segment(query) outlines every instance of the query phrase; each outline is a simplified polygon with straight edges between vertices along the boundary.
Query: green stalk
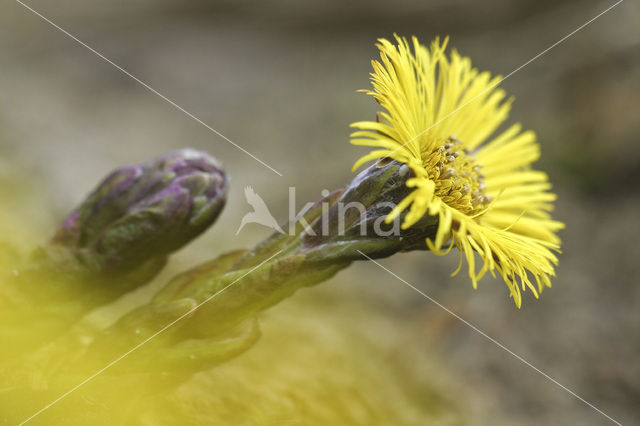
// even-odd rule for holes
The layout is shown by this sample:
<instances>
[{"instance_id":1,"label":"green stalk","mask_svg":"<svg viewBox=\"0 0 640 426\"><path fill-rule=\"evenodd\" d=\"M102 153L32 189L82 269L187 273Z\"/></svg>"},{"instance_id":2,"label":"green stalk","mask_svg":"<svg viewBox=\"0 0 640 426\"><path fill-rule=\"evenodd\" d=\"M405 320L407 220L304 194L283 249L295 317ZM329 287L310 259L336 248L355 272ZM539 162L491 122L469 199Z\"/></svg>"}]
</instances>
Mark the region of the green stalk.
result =
<instances>
[{"instance_id":1,"label":"green stalk","mask_svg":"<svg viewBox=\"0 0 640 426\"><path fill-rule=\"evenodd\" d=\"M372 230L376 222L381 223L391 209L390 205L380 206L381 201L395 203L406 197L406 171L399 162L371 166L357 176L346 188L336 191L315 203L292 228L296 231L291 235L275 233L252 249L231 252L176 276L154 296L151 302L122 317L112 326L94 335L92 342L82 350L84 359L91 359L90 366L97 367L144 342L129 358L118 370L122 372L143 370L149 366L148 359L153 358L153 369L176 364L176 360L183 359L185 363L178 373L184 378L203 368L236 356L240 348L245 351L256 341L258 336L256 316L261 312L289 297L298 290L327 280L356 260L365 260L361 252L372 258L386 257L398 252L426 249L425 239L434 235L437 225L433 218L427 218L409 230L386 236L375 235ZM365 207L365 215L347 215L343 228L338 220L341 206L357 201ZM219 342L233 342L228 353ZM382 230L389 233L393 223ZM248 328L252 331L243 333L237 331Z\"/></svg>"}]
</instances>

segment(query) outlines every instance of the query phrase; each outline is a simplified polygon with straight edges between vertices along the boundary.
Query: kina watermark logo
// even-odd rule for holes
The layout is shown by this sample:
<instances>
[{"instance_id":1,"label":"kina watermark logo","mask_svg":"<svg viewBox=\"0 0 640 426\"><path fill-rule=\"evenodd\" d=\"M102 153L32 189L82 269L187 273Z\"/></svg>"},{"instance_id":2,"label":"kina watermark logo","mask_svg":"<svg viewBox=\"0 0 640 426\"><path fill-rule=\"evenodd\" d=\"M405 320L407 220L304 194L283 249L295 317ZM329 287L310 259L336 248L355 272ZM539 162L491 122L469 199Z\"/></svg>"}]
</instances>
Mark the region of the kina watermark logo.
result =
<instances>
[{"instance_id":1,"label":"kina watermark logo","mask_svg":"<svg viewBox=\"0 0 640 426\"><path fill-rule=\"evenodd\" d=\"M328 200L330 193L327 189L320 192L324 200L320 203L307 202L300 210L296 209L296 187L289 187L288 213L289 213L287 229L283 229L273 215L262 197L250 186L246 186L244 192L246 200L252 210L244 215L236 232L236 236L249 224L257 224L271 229L282 234L296 235L296 228L302 224L305 233L315 236L319 235L326 236L336 233L341 236L345 235L346 229L356 223L359 228L357 233L361 236L373 234L379 237L400 236L400 216L396 217L390 224L385 223L386 215L396 207L394 203L386 201L368 207L358 201L352 201L345 203L339 200L333 203ZM322 215L314 223L314 228L309 224L305 216L312 208L320 204Z\"/></svg>"},{"instance_id":2,"label":"kina watermark logo","mask_svg":"<svg viewBox=\"0 0 640 426\"><path fill-rule=\"evenodd\" d=\"M263 199L255 192L251 186L246 186L244 192L247 203L253 208L253 211L245 214L237 231L236 236L243 229L246 224L253 223L262 225L284 234L285 233L279 225L271 213Z\"/></svg>"}]
</instances>

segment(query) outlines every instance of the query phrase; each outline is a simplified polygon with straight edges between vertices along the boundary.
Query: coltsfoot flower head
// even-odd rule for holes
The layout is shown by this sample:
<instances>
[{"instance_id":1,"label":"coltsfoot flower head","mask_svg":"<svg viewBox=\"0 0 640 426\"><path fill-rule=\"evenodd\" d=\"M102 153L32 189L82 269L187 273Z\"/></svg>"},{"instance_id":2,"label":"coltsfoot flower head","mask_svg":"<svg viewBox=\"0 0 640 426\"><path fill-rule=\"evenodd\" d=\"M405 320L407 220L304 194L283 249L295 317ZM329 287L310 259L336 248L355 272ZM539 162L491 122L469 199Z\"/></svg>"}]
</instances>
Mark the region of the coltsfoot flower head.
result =
<instances>
[{"instance_id":1,"label":"coltsfoot flower head","mask_svg":"<svg viewBox=\"0 0 640 426\"><path fill-rule=\"evenodd\" d=\"M448 40L434 40L429 48L422 46L414 36L410 42L403 37L395 36L397 44L379 38L380 61L372 61L373 69L371 74L372 90L362 91L373 96L384 110L378 113L375 121L353 122L352 143L377 148L357 161L353 169L368 161L383 158L390 158L406 164L413 173L406 185L413 190L388 216L389 222L407 210L402 227L409 228L426 215L438 217L438 229L434 238L426 240L429 247L436 254L445 254L455 245L461 252L460 268L465 257L469 267L469 275L475 288L479 279L488 271L494 276L496 271L503 277L517 306L521 306L521 289L529 288L535 296L546 286L550 287L557 259L553 252L559 250L560 241L556 233L564 224L551 219L550 213L556 196L551 193L547 175L530 167L538 159L540 151L533 131L522 131L520 124L514 124L495 135L497 129L507 119L512 101L498 85L502 78L473 68L470 59L453 50L449 55L445 53ZM474 251L482 260L482 267L476 269ZM448 249L443 251L443 246L450 241Z\"/></svg>"}]
</instances>

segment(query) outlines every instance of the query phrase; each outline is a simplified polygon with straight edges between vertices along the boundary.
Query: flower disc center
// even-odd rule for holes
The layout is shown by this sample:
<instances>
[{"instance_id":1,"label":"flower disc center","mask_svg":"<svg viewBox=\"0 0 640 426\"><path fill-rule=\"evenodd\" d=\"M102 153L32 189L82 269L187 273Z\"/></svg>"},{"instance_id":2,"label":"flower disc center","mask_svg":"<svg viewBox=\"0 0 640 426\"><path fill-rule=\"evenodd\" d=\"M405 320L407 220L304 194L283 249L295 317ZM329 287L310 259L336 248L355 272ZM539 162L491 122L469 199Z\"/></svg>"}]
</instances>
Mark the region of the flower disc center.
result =
<instances>
[{"instance_id":1,"label":"flower disc center","mask_svg":"<svg viewBox=\"0 0 640 426\"><path fill-rule=\"evenodd\" d=\"M463 142L452 135L440 146L427 155L425 167L429 172L430 177L436 184L436 195L442 199L446 204L468 215L473 215L484 209L492 201L492 197L486 194L486 187L482 170L482 165L478 163L470 150L464 146Z\"/></svg>"}]
</instances>

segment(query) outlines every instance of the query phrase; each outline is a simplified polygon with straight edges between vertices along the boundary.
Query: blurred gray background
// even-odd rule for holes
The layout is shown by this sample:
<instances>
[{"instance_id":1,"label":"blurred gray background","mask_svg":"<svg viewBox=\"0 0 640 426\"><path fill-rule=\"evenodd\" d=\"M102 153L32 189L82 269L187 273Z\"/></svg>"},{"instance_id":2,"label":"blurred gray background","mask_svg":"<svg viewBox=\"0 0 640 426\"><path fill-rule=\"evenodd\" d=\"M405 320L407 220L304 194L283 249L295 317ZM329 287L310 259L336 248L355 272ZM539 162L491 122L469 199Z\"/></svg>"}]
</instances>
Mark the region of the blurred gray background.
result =
<instances>
[{"instance_id":1,"label":"blurred gray background","mask_svg":"<svg viewBox=\"0 0 640 426\"><path fill-rule=\"evenodd\" d=\"M451 44L480 68L506 75L611 5L614 1L398 1L202 1L148 0L99 2L30 0L29 5L283 174L276 175L13 0L5 0L0 8L0 169L32 178L40 200L31 220L49 230L113 166L145 160L169 150L188 146L209 151L220 158L233 178L229 203L217 225L174 259L174 267L185 267L230 249L253 245L269 233L255 224L234 235L243 214L248 211L242 188L251 184L283 223L288 215L288 186L296 186L298 207L319 197L321 189L337 189L352 178L351 165L364 151L348 144L349 123L374 117L376 103L354 90L367 87L371 59L376 56L375 38L394 34L417 35L425 44L438 35L451 35ZM537 301L528 291L521 310L514 307L503 281L485 278L475 292L465 274L452 278L447 275L457 267L457 253L443 258L424 253L398 255L383 264L623 424L640 424L640 262L639 256L640 160L640 5L627 0L502 83L516 99L510 119L536 131L544 154L537 166L548 172L558 195L556 218L567 223L557 277ZM372 264L359 263L321 286L304 291L334 299L332 304L321 304L314 316L330 315L344 303L362 305L382 318L387 327L365 331L371 336L398 341L405 352L435 356L458 389L454 395L472 424L609 424L609 420Z\"/></svg>"}]
</instances>

